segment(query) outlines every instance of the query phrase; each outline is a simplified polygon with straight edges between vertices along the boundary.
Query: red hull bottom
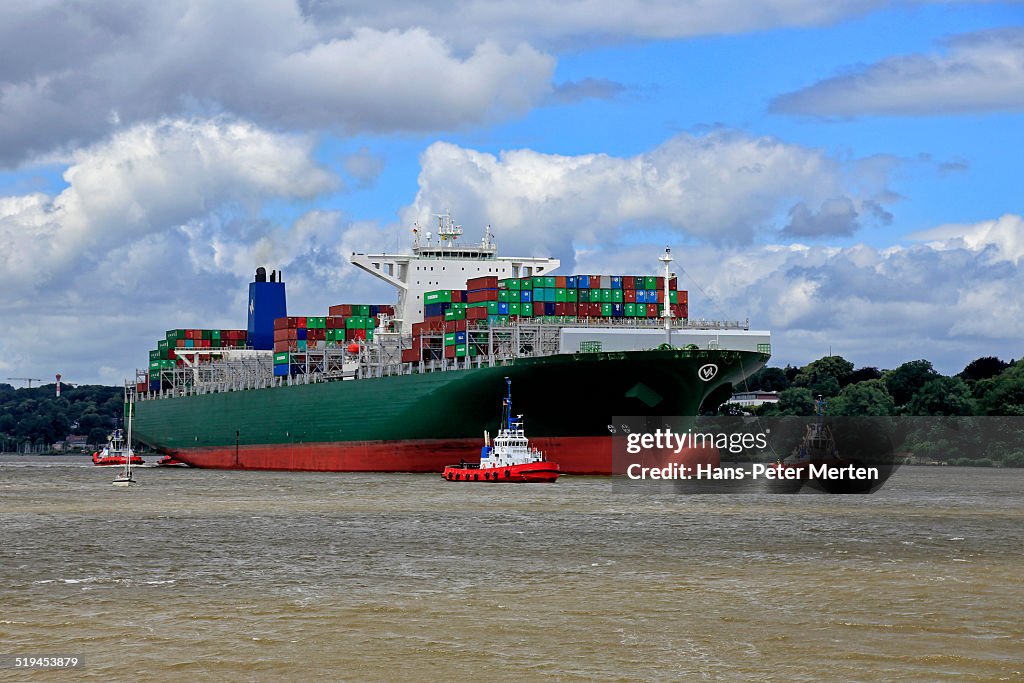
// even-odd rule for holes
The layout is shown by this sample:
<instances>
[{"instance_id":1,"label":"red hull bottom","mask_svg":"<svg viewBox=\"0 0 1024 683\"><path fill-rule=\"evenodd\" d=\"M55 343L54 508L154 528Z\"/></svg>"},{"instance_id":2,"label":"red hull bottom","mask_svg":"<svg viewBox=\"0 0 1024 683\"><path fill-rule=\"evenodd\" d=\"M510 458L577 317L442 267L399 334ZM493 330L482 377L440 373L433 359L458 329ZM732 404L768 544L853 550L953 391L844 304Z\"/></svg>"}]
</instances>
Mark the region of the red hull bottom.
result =
<instances>
[{"instance_id":1,"label":"red hull bottom","mask_svg":"<svg viewBox=\"0 0 1024 683\"><path fill-rule=\"evenodd\" d=\"M479 463L480 438L447 440L388 441L226 446L166 450L168 454L189 465L201 468L300 471L377 472L440 473L452 462ZM608 475L613 473L613 438L609 436L531 437L531 443L558 462L561 474L588 475ZM683 457L675 456L673 460L685 460L688 465L705 464L719 465L718 452L713 449L706 453L692 453Z\"/></svg>"},{"instance_id":2,"label":"red hull bottom","mask_svg":"<svg viewBox=\"0 0 1024 683\"><path fill-rule=\"evenodd\" d=\"M559 464L547 461L482 469L475 466L462 465L445 467L441 477L448 481L475 481L497 483L530 482L555 482L560 474Z\"/></svg>"}]
</instances>

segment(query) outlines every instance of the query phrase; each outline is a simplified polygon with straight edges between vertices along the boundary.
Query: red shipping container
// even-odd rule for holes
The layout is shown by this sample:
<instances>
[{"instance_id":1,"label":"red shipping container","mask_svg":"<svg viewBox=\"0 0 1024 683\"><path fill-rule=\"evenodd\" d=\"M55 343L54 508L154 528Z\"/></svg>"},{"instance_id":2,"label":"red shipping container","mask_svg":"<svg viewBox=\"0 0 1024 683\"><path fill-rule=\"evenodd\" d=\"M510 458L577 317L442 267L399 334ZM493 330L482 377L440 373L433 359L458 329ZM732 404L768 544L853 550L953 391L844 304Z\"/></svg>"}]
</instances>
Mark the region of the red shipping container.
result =
<instances>
[{"instance_id":1,"label":"red shipping container","mask_svg":"<svg viewBox=\"0 0 1024 683\"><path fill-rule=\"evenodd\" d=\"M211 345L211 340L207 339L200 339L195 341L199 342L197 344L197 348L211 348L212 344Z\"/></svg>"},{"instance_id":2,"label":"red shipping container","mask_svg":"<svg viewBox=\"0 0 1024 683\"><path fill-rule=\"evenodd\" d=\"M534 316L544 316L544 302L533 302L533 308Z\"/></svg>"},{"instance_id":3,"label":"red shipping container","mask_svg":"<svg viewBox=\"0 0 1024 683\"><path fill-rule=\"evenodd\" d=\"M354 329L353 332L354 332L353 339L360 340L366 340L366 329Z\"/></svg>"},{"instance_id":4,"label":"red shipping container","mask_svg":"<svg viewBox=\"0 0 1024 683\"><path fill-rule=\"evenodd\" d=\"M352 306L348 304L343 304L341 305L333 305L329 307L329 316L344 317L350 317L352 313Z\"/></svg>"},{"instance_id":5,"label":"red shipping container","mask_svg":"<svg viewBox=\"0 0 1024 683\"><path fill-rule=\"evenodd\" d=\"M564 302L556 302L554 305L554 311L556 316L562 316L566 315L566 310Z\"/></svg>"},{"instance_id":6,"label":"red shipping container","mask_svg":"<svg viewBox=\"0 0 1024 683\"><path fill-rule=\"evenodd\" d=\"M185 348L185 340L183 339L177 339L175 343L176 348Z\"/></svg>"},{"instance_id":7,"label":"red shipping container","mask_svg":"<svg viewBox=\"0 0 1024 683\"><path fill-rule=\"evenodd\" d=\"M488 309L485 307L476 307L474 308L470 308L466 310L466 316L467 320L486 320L488 316Z\"/></svg>"},{"instance_id":8,"label":"red shipping container","mask_svg":"<svg viewBox=\"0 0 1024 683\"><path fill-rule=\"evenodd\" d=\"M677 302L681 304L688 304L688 290L679 290Z\"/></svg>"},{"instance_id":9,"label":"red shipping container","mask_svg":"<svg viewBox=\"0 0 1024 683\"><path fill-rule=\"evenodd\" d=\"M467 329L467 320L452 320L450 321L445 321L444 326L444 332L448 333L452 332L463 331Z\"/></svg>"},{"instance_id":10,"label":"red shipping container","mask_svg":"<svg viewBox=\"0 0 1024 683\"><path fill-rule=\"evenodd\" d=\"M419 350L414 348L415 349L404 349L402 352L402 362L407 363L412 363L419 362L421 355Z\"/></svg>"},{"instance_id":11,"label":"red shipping container","mask_svg":"<svg viewBox=\"0 0 1024 683\"><path fill-rule=\"evenodd\" d=\"M176 359L177 357L175 352L174 349L168 349L168 359L171 360Z\"/></svg>"},{"instance_id":12,"label":"red shipping container","mask_svg":"<svg viewBox=\"0 0 1024 683\"><path fill-rule=\"evenodd\" d=\"M455 359L456 348L453 344L452 346L446 346L444 352L445 358L451 359Z\"/></svg>"},{"instance_id":13,"label":"red shipping container","mask_svg":"<svg viewBox=\"0 0 1024 683\"><path fill-rule=\"evenodd\" d=\"M657 301L660 305L664 303L664 291L663 289L659 289L658 291L657 289Z\"/></svg>"},{"instance_id":14,"label":"red shipping container","mask_svg":"<svg viewBox=\"0 0 1024 683\"><path fill-rule=\"evenodd\" d=\"M575 316L577 313L577 303L573 302L568 302L564 304L565 308L565 315L571 316ZM557 303L556 305L556 311L557 309Z\"/></svg>"},{"instance_id":15,"label":"red shipping container","mask_svg":"<svg viewBox=\"0 0 1024 683\"><path fill-rule=\"evenodd\" d=\"M379 308L379 312L393 317L395 314L395 310L393 305L381 305Z\"/></svg>"},{"instance_id":16,"label":"red shipping container","mask_svg":"<svg viewBox=\"0 0 1024 683\"><path fill-rule=\"evenodd\" d=\"M556 282L555 287L558 288L563 288L561 289L567 288L567 276L556 276Z\"/></svg>"},{"instance_id":17,"label":"red shipping container","mask_svg":"<svg viewBox=\"0 0 1024 683\"><path fill-rule=\"evenodd\" d=\"M678 289L678 278L676 277L672 277L669 282L669 286L670 290L675 291Z\"/></svg>"},{"instance_id":18,"label":"red shipping container","mask_svg":"<svg viewBox=\"0 0 1024 683\"><path fill-rule=\"evenodd\" d=\"M636 303L636 289L624 289L623 292L624 303Z\"/></svg>"},{"instance_id":19,"label":"red shipping container","mask_svg":"<svg viewBox=\"0 0 1024 683\"><path fill-rule=\"evenodd\" d=\"M647 304L646 317L651 318L658 317L658 308L657 304Z\"/></svg>"},{"instance_id":20,"label":"red shipping container","mask_svg":"<svg viewBox=\"0 0 1024 683\"><path fill-rule=\"evenodd\" d=\"M274 330L285 329L289 327L289 321L287 317L280 318L276 318L274 321Z\"/></svg>"},{"instance_id":21,"label":"red shipping container","mask_svg":"<svg viewBox=\"0 0 1024 683\"><path fill-rule=\"evenodd\" d=\"M636 280L634 276L622 276L622 286L623 290L628 291L636 289ZM626 302L631 302L627 297ZM635 294L633 301L635 301Z\"/></svg>"},{"instance_id":22,"label":"red shipping container","mask_svg":"<svg viewBox=\"0 0 1024 683\"><path fill-rule=\"evenodd\" d=\"M141 383L137 383L136 388L138 393L144 393L148 392L148 388L147 383L143 382Z\"/></svg>"},{"instance_id":23,"label":"red shipping container","mask_svg":"<svg viewBox=\"0 0 1024 683\"><path fill-rule=\"evenodd\" d=\"M498 301L498 289L484 289L482 290L468 292L466 296L466 303L475 303L489 301Z\"/></svg>"},{"instance_id":24,"label":"red shipping container","mask_svg":"<svg viewBox=\"0 0 1024 683\"><path fill-rule=\"evenodd\" d=\"M491 289L496 289L498 286L498 276L482 276L467 280L466 285L466 290Z\"/></svg>"},{"instance_id":25,"label":"red shipping container","mask_svg":"<svg viewBox=\"0 0 1024 683\"><path fill-rule=\"evenodd\" d=\"M297 328L302 329L307 328L307 317L303 316L296 318L297 324Z\"/></svg>"},{"instance_id":26,"label":"red shipping container","mask_svg":"<svg viewBox=\"0 0 1024 683\"><path fill-rule=\"evenodd\" d=\"M420 337L428 327L426 323L414 323L412 326L412 333L413 337Z\"/></svg>"},{"instance_id":27,"label":"red shipping container","mask_svg":"<svg viewBox=\"0 0 1024 683\"><path fill-rule=\"evenodd\" d=\"M590 289L600 289L600 283L601 275L589 275L589 281Z\"/></svg>"},{"instance_id":28,"label":"red shipping container","mask_svg":"<svg viewBox=\"0 0 1024 683\"><path fill-rule=\"evenodd\" d=\"M665 286L665 278L663 277L657 277L656 279L657 285L657 289L663 291Z\"/></svg>"}]
</instances>

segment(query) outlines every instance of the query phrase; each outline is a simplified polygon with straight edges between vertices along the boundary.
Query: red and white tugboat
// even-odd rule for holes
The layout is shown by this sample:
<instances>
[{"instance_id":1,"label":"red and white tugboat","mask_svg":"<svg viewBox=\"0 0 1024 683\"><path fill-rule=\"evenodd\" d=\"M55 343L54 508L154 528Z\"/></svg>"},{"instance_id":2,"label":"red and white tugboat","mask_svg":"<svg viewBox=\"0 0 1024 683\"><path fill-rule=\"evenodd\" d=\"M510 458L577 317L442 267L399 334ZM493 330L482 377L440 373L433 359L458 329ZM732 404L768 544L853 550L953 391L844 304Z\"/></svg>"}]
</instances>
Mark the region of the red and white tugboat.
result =
<instances>
[{"instance_id":1,"label":"red and white tugboat","mask_svg":"<svg viewBox=\"0 0 1024 683\"><path fill-rule=\"evenodd\" d=\"M103 449L92 454L93 464L99 466L124 466L128 464L135 465L144 465L144 460L134 452L126 442L121 429L115 429L108 437L107 443Z\"/></svg>"},{"instance_id":2,"label":"red and white tugboat","mask_svg":"<svg viewBox=\"0 0 1024 683\"><path fill-rule=\"evenodd\" d=\"M503 402L501 427L491 446L487 442L487 436L485 431L485 443L481 451L481 459L479 464L462 463L444 468L443 478L449 481L514 482L554 482L560 475L559 464L546 460L543 453L530 445L524 431L522 415L512 417L511 380L506 377L508 393Z\"/></svg>"}]
</instances>

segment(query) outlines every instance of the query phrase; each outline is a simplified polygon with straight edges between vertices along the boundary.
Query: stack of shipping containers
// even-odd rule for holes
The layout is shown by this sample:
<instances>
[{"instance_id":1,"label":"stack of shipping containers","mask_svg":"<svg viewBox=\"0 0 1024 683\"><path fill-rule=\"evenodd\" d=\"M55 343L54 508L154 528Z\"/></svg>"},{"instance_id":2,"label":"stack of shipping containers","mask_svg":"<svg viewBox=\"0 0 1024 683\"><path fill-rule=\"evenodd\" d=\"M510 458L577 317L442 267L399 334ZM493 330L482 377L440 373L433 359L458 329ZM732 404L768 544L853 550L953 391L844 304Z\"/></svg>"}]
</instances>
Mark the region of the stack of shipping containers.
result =
<instances>
[{"instance_id":1,"label":"stack of shipping containers","mask_svg":"<svg viewBox=\"0 0 1024 683\"><path fill-rule=\"evenodd\" d=\"M220 354L215 353L215 349L232 348L244 348L247 344L247 330L195 329L173 329L166 332L165 338L157 341L157 348L149 352L149 371L146 383L139 383L135 388L140 392L161 390L160 372L167 370L171 370L184 365L184 361L177 356L177 349L210 349L211 353L201 353L196 355L197 362L205 362L220 358Z\"/></svg>"}]
</instances>

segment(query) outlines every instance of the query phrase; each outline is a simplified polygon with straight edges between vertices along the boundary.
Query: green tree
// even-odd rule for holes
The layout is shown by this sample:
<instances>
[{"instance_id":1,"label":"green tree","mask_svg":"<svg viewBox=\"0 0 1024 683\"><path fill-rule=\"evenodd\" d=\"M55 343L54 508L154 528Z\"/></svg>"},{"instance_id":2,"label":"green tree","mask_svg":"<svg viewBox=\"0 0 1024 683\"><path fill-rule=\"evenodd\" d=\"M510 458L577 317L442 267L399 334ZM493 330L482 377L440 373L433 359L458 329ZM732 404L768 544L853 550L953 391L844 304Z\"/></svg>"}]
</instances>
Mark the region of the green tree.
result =
<instances>
[{"instance_id":1,"label":"green tree","mask_svg":"<svg viewBox=\"0 0 1024 683\"><path fill-rule=\"evenodd\" d=\"M1008 368L1000 374L989 379L980 380L975 387L979 413L985 415L1024 415L1024 359Z\"/></svg>"},{"instance_id":2,"label":"green tree","mask_svg":"<svg viewBox=\"0 0 1024 683\"><path fill-rule=\"evenodd\" d=\"M779 401L774 407L772 414L787 416L811 416L815 414L815 406L814 397L809 389L801 387L797 387L784 390L779 395Z\"/></svg>"},{"instance_id":3,"label":"green tree","mask_svg":"<svg viewBox=\"0 0 1024 683\"><path fill-rule=\"evenodd\" d=\"M885 416L895 414L895 405L892 397L881 380L869 380L846 386L832 402L829 410L830 414L849 416Z\"/></svg>"},{"instance_id":4,"label":"green tree","mask_svg":"<svg viewBox=\"0 0 1024 683\"><path fill-rule=\"evenodd\" d=\"M781 391L789 388L790 382L784 369L775 367L764 367L743 382L736 386L736 391Z\"/></svg>"},{"instance_id":5,"label":"green tree","mask_svg":"<svg viewBox=\"0 0 1024 683\"><path fill-rule=\"evenodd\" d=\"M924 360L917 360L904 363L893 370L886 372L882 379L886 388L897 406L903 406L908 403L914 394L930 381L940 376L934 369L930 361Z\"/></svg>"},{"instance_id":6,"label":"green tree","mask_svg":"<svg viewBox=\"0 0 1024 683\"><path fill-rule=\"evenodd\" d=\"M794 377L793 386L808 388L813 395L821 395L828 397L837 395L848 376L853 372L854 365L840 356L827 356L809 363Z\"/></svg>"},{"instance_id":7,"label":"green tree","mask_svg":"<svg viewBox=\"0 0 1024 683\"><path fill-rule=\"evenodd\" d=\"M976 359L972 361L959 373L959 377L966 381L975 381L992 378L998 375L1010 366L1010 363L1005 362L994 356L987 356Z\"/></svg>"},{"instance_id":8,"label":"green tree","mask_svg":"<svg viewBox=\"0 0 1024 683\"><path fill-rule=\"evenodd\" d=\"M905 409L905 414L921 416L964 416L971 415L973 411L970 389L964 381L958 377L945 377L941 376L929 381L912 396Z\"/></svg>"}]
</instances>

